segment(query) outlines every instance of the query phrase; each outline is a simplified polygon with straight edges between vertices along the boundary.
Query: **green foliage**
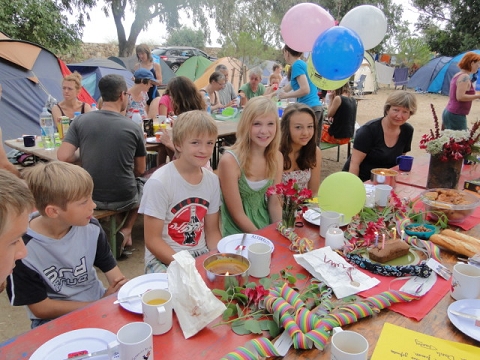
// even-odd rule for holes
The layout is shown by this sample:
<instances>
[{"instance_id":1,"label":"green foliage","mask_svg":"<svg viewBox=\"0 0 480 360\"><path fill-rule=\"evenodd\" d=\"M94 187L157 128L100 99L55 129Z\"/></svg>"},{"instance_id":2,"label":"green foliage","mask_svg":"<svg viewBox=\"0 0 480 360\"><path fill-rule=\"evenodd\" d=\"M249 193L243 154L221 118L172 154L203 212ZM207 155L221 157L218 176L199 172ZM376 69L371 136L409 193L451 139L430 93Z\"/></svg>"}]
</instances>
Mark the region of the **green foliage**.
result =
<instances>
[{"instance_id":1,"label":"green foliage","mask_svg":"<svg viewBox=\"0 0 480 360\"><path fill-rule=\"evenodd\" d=\"M477 37L480 30L480 2L476 0L412 0L412 5L416 7L420 12L419 22L417 28L425 34L427 43L432 50L446 56L454 56L461 52L479 48L480 46L480 39Z\"/></svg>"},{"instance_id":2,"label":"green foliage","mask_svg":"<svg viewBox=\"0 0 480 360\"><path fill-rule=\"evenodd\" d=\"M180 28L172 31L167 38L165 44L167 46L190 46L202 49L204 49L205 45L205 36L202 30L194 30L190 28L184 27Z\"/></svg>"},{"instance_id":3,"label":"green foliage","mask_svg":"<svg viewBox=\"0 0 480 360\"><path fill-rule=\"evenodd\" d=\"M10 1L2 0L0 7L0 22L2 26L1 30L11 38L29 41L41 45L55 53L65 53L70 50L79 45L81 41L81 23L73 24L69 24L66 16L61 14L63 7L50 0L12 0Z\"/></svg>"}]
</instances>

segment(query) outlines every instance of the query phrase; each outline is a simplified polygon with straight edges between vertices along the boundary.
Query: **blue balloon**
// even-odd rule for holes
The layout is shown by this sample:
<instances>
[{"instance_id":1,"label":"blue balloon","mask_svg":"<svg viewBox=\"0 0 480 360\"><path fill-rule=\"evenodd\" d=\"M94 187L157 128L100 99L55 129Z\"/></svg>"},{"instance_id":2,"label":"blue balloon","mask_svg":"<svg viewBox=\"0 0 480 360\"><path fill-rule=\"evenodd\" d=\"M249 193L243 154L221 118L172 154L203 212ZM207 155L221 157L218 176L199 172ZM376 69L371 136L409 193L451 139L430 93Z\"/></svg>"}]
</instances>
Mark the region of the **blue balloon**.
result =
<instances>
[{"instance_id":1,"label":"blue balloon","mask_svg":"<svg viewBox=\"0 0 480 360\"><path fill-rule=\"evenodd\" d=\"M318 74L329 80L341 80L349 77L355 73L362 63L364 54L364 46L359 36L353 30L340 26L335 26L326 30L318 36L314 44L311 55L313 64Z\"/></svg>"}]
</instances>

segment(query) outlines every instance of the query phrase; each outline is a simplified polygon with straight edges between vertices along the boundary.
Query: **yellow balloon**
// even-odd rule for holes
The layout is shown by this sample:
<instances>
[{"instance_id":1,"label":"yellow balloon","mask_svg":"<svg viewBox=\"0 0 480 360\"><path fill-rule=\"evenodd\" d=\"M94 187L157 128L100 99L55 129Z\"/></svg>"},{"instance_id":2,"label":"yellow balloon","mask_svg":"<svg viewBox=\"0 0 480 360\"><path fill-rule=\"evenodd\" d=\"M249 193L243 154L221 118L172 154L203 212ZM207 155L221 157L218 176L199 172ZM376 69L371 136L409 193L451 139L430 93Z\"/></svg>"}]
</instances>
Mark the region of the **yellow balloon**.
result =
<instances>
[{"instance_id":1,"label":"yellow balloon","mask_svg":"<svg viewBox=\"0 0 480 360\"><path fill-rule=\"evenodd\" d=\"M322 211L333 211L344 214L345 223L350 222L353 216L360 212L365 203L366 197L366 191L363 182L354 174L347 172L339 172L329 175L321 184L318 193L318 202L319 206Z\"/></svg>"},{"instance_id":2,"label":"yellow balloon","mask_svg":"<svg viewBox=\"0 0 480 360\"><path fill-rule=\"evenodd\" d=\"M307 72L310 79L313 83L315 85L320 89L325 90L335 90L341 87L349 81L350 77L342 80L329 80L323 77L317 73L313 65L312 59L310 55L307 61Z\"/></svg>"}]
</instances>

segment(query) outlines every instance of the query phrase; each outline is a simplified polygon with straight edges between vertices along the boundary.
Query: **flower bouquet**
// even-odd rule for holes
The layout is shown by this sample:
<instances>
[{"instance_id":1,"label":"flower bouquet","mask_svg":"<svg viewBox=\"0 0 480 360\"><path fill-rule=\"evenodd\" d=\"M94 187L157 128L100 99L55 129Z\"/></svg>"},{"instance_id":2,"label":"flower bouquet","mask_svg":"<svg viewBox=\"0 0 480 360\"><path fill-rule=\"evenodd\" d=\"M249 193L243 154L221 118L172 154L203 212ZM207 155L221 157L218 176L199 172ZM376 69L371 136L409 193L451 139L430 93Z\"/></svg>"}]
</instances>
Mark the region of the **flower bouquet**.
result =
<instances>
[{"instance_id":1,"label":"flower bouquet","mask_svg":"<svg viewBox=\"0 0 480 360\"><path fill-rule=\"evenodd\" d=\"M478 120L474 123L470 131L466 130L450 130L448 129L440 131L439 121L434 108L433 104L430 104L434 120L434 130L431 129L429 134L424 134L420 141L420 148L425 150L432 155L439 157L440 161L457 160L465 159L477 162L478 161L476 155L480 154L480 148L477 143L480 137L480 121Z\"/></svg>"},{"instance_id":2,"label":"flower bouquet","mask_svg":"<svg viewBox=\"0 0 480 360\"><path fill-rule=\"evenodd\" d=\"M268 187L266 194L267 196L276 195L278 196L282 205L282 224L287 228L293 228L295 224L297 209L306 201L312 198L312 190L305 188L301 189L295 179L290 179L285 183L281 183Z\"/></svg>"}]
</instances>

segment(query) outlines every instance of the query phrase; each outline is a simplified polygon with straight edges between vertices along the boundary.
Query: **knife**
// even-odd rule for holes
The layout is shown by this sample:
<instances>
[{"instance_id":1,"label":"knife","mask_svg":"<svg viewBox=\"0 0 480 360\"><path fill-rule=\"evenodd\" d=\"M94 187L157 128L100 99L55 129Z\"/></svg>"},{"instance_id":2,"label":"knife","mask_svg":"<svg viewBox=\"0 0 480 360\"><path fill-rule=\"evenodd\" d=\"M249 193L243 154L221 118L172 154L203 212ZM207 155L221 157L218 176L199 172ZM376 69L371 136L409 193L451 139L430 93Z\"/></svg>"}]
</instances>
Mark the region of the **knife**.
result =
<instances>
[{"instance_id":1,"label":"knife","mask_svg":"<svg viewBox=\"0 0 480 360\"><path fill-rule=\"evenodd\" d=\"M68 354L68 356L65 360L76 360L87 359L98 356L108 354L115 354L115 353L118 349L118 342L114 341L107 345L110 347L106 349L90 353L89 353L85 351L81 351L73 353Z\"/></svg>"},{"instance_id":2,"label":"knife","mask_svg":"<svg viewBox=\"0 0 480 360\"><path fill-rule=\"evenodd\" d=\"M135 295L134 295L118 299L117 300L113 302L113 304L117 304L125 302L139 298L141 298L143 294L143 293Z\"/></svg>"},{"instance_id":3,"label":"knife","mask_svg":"<svg viewBox=\"0 0 480 360\"><path fill-rule=\"evenodd\" d=\"M457 316L463 317L464 318L471 319L475 320L475 324L476 326L480 326L480 316L478 316L454 310L449 310L450 312L451 313Z\"/></svg>"},{"instance_id":4,"label":"knife","mask_svg":"<svg viewBox=\"0 0 480 360\"><path fill-rule=\"evenodd\" d=\"M236 250L236 254L239 255L241 254L245 246L244 245L246 239L247 233L244 233L241 241L240 245L237 246Z\"/></svg>"}]
</instances>

